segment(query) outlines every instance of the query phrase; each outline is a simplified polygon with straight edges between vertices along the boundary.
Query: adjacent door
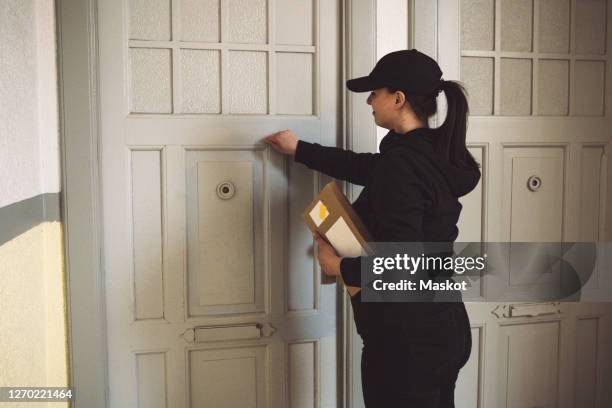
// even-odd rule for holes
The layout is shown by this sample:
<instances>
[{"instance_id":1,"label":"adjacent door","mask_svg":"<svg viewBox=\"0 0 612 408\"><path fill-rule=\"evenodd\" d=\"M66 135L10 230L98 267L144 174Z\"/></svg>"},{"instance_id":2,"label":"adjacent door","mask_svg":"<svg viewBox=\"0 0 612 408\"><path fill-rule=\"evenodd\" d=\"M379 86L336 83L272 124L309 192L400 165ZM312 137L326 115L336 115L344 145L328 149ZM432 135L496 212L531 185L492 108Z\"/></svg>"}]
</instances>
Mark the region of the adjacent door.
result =
<instances>
[{"instance_id":1,"label":"adjacent door","mask_svg":"<svg viewBox=\"0 0 612 408\"><path fill-rule=\"evenodd\" d=\"M416 0L416 14L435 16L436 26L417 37L439 61L447 79L459 79L466 85L471 109L468 132L469 149L482 165L483 178L475 190L461 200L464 206L457 241L538 242L606 241L606 230L610 231L609 197L610 151L611 98L610 75L610 3L603 0L520 0L443 0L436 7ZM486 278L472 288L468 301L474 343L471 360L462 372L457 391L458 407L610 407L612 396L605 384L610 384L611 354L604 345L612 341L610 303L547 303L536 306L517 303L484 303L487 292ZM603 283L612 271L597 268L584 292L594 297L611 291ZM541 282L537 277L519 273L508 276L508 291L519 291ZM533 176L539 180L538 188L530 188L528 182Z\"/></svg>"},{"instance_id":2,"label":"adjacent door","mask_svg":"<svg viewBox=\"0 0 612 408\"><path fill-rule=\"evenodd\" d=\"M241 0L105 0L98 3L101 153L110 407L333 407L337 406L336 285L321 286L318 265L314 260L311 236L300 214L321 186L317 174L270 150L260 139L269 134L289 127L305 140L334 145L340 128L341 62L340 45L341 1Z\"/></svg>"}]
</instances>

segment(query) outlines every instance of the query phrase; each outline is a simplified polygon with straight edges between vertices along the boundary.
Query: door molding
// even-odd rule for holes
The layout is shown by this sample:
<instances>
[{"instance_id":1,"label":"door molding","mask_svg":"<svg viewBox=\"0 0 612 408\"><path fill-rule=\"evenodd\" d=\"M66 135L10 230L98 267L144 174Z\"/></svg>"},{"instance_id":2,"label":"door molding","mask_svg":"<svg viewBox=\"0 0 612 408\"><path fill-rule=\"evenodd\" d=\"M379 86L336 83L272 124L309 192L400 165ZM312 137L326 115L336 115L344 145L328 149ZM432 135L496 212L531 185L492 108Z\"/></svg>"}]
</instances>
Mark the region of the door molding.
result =
<instances>
[{"instance_id":1,"label":"door molding","mask_svg":"<svg viewBox=\"0 0 612 408\"><path fill-rule=\"evenodd\" d=\"M343 147L359 152L377 152L377 135L375 123L372 119L370 108L364 101L367 94L350 92L345 86L345 81L351 78L369 74L377 61L376 56L376 0L345 0L343 7L344 49L344 76L343 80L345 120L343 130L344 135ZM345 290L341 290L342 294L341 320L342 324L342 367L344 403L344 408L352 408L363 407L360 375L361 353L361 340L355 329L350 300ZM347 196L352 202L356 199L363 187L347 184Z\"/></svg>"},{"instance_id":2,"label":"door molding","mask_svg":"<svg viewBox=\"0 0 612 408\"><path fill-rule=\"evenodd\" d=\"M98 85L97 30L96 21L97 0L57 0L58 61L59 67L62 185L61 200L61 216L64 223L64 252L67 287L67 301L69 354L69 384L75 391L72 407L103 408L107 407L107 370L105 296L103 260L102 255L102 222L101 218L98 144Z\"/></svg>"}]
</instances>

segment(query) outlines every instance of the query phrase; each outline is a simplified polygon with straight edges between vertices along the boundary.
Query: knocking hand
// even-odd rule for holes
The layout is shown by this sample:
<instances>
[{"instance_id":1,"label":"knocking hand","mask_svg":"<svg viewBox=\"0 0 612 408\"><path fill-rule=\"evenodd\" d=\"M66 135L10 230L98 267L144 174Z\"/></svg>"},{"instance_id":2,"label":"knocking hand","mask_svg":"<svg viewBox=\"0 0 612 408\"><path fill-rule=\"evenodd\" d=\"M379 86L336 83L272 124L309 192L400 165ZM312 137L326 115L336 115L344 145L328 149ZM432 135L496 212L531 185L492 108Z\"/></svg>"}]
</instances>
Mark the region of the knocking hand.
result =
<instances>
[{"instance_id":1,"label":"knocking hand","mask_svg":"<svg viewBox=\"0 0 612 408\"><path fill-rule=\"evenodd\" d=\"M283 154L290 155L295 159L295 154L298 142L298 139L294 133L290 130L284 130L268 136L263 139L264 143L271 145L275 150Z\"/></svg>"}]
</instances>

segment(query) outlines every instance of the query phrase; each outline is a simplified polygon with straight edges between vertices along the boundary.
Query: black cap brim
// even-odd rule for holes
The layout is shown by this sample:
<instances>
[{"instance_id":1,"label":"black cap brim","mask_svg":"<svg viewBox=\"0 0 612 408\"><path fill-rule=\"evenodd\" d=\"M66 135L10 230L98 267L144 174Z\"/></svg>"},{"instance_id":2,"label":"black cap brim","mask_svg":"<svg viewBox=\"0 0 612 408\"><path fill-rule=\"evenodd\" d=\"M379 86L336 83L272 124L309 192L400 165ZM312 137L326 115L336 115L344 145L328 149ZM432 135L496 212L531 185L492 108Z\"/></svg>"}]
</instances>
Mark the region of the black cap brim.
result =
<instances>
[{"instance_id":1,"label":"black cap brim","mask_svg":"<svg viewBox=\"0 0 612 408\"><path fill-rule=\"evenodd\" d=\"M370 76L363 76L365 77L360 77L352 79L346 81L346 85L348 89L354 92L365 92L377 89L383 87L375 82Z\"/></svg>"}]
</instances>

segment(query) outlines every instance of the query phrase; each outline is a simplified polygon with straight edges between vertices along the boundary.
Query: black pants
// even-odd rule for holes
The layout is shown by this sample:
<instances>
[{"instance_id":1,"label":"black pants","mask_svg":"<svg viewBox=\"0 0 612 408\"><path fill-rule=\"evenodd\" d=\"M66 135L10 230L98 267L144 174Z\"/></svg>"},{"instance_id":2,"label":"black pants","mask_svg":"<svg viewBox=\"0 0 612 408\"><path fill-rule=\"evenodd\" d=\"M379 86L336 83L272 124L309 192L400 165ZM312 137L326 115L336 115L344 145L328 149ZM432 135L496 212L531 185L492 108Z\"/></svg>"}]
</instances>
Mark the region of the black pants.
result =
<instances>
[{"instance_id":1,"label":"black pants","mask_svg":"<svg viewBox=\"0 0 612 408\"><path fill-rule=\"evenodd\" d=\"M420 322L405 322L397 332L390 328L379 340L364 339L361 363L362 386L365 405L369 408L387 407L454 408L454 389L460 368L464 366L468 359L471 351L471 334L469 320L463 304L459 303L445 311Z\"/></svg>"}]
</instances>

